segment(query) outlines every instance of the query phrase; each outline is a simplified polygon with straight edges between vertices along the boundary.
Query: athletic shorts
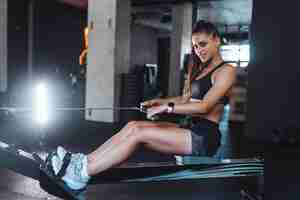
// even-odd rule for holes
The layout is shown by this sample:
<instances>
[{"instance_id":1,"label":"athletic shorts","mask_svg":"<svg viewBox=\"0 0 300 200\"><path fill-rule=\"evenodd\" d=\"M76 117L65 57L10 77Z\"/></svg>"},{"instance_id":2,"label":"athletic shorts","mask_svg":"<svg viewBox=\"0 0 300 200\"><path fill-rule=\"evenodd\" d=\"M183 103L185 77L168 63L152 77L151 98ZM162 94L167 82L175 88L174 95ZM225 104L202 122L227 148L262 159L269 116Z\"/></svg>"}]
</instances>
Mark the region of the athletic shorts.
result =
<instances>
[{"instance_id":1,"label":"athletic shorts","mask_svg":"<svg viewBox=\"0 0 300 200\"><path fill-rule=\"evenodd\" d=\"M220 146L220 142L221 136L218 123L205 119L197 119L192 122L190 129L191 133L192 151L191 155L196 156L212 156L216 153L219 146Z\"/></svg>"}]
</instances>

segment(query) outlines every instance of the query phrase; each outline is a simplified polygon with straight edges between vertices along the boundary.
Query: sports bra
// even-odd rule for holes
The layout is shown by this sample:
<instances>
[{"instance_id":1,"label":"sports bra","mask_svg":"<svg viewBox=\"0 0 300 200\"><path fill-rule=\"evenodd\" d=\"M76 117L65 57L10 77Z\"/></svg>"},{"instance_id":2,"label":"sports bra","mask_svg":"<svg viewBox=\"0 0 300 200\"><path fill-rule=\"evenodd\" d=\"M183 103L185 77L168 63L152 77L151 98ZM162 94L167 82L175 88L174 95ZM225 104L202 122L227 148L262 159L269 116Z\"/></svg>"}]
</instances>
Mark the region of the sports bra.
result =
<instances>
[{"instance_id":1,"label":"sports bra","mask_svg":"<svg viewBox=\"0 0 300 200\"><path fill-rule=\"evenodd\" d=\"M222 62L210 72L201 78L197 80L193 80L191 83L191 98L195 99L199 99L199 100L203 99L205 95L208 91L213 85L211 80L213 79L211 77L214 71L215 71L226 63L227 62ZM225 96L221 98L219 102L225 105L229 103L229 97Z\"/></svg>"}]
</instances>

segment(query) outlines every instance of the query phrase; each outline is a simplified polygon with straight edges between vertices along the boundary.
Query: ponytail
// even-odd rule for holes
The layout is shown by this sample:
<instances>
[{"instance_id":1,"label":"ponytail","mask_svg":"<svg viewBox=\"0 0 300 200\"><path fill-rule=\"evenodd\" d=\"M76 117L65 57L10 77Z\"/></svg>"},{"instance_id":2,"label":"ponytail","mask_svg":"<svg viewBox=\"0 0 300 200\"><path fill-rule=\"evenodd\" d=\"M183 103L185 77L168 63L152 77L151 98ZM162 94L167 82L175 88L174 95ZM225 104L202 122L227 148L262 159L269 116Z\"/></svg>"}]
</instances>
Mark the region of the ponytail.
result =
<instances>
[{"instance_id":1,"label":"ponytail","mask_svg":"<svg viewBox=\"0 0 300 200\"><path fill-rule=\"evenodd\" d=\"M182 93L184 97L189 98L190 98L191 94L191 83L197 76L201 71L202 70L201 63L200 59L198 57L195 53L193 49L192 50L190 56L188 57L187 68L187 75L184 84L183 93Z\"/></svg>"}]
</instances>

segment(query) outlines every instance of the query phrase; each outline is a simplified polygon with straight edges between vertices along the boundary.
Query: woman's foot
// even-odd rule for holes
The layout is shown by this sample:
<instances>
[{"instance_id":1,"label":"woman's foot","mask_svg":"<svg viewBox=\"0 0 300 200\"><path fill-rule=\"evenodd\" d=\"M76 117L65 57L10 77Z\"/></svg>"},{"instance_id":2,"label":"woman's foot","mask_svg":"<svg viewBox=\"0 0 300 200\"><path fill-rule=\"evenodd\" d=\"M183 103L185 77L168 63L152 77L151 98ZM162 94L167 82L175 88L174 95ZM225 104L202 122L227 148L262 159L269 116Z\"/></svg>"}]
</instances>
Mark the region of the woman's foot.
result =
<instances>
[{"instance_id":1,"label":"woman's foot","mask_svg":"<svg viewBox=\"0 0 300 200\"><path fill-rule=\"evenodd\" d=\"M65 174L63 174L61 178L65 183L67 186L73 190L81 190L85 189L90 177L87 172L87 156L81 153L77 153L75 154L71 154L70 161L68 165L66 167ZM52 168L55 175L59 175L60 170L63 168L63 165L65 161L64 159L68 152L62 147L58 147L56 152L49 158L50 165Z\"/></svg>"}]
</instances>

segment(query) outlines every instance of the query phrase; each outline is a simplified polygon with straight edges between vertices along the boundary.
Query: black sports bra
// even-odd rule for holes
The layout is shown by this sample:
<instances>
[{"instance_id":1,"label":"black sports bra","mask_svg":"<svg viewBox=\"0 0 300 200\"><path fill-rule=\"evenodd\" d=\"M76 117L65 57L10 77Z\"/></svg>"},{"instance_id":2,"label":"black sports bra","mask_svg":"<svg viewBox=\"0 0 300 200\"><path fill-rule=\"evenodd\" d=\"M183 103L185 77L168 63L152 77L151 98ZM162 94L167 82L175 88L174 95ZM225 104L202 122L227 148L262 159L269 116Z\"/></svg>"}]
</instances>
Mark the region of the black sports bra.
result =
<instances>
[{"instance_id":1,"label":"black sports bra","mask_svg":"<svg viewBox=\"0 0 300 200\"><path fill-rule=\"evenodd\" d=\"M212 79L211 77L214 71L215 71L226 63L227 62L222 62L210 72L203 77L197 80L193 80L191 83L191 98L195 99L199 99L199 100L203 99L204 96L212 86ZM225 105L229 103L229 97L225 96L220 99L220 103L224 104Z\"/></svg>"}]
</instances>

